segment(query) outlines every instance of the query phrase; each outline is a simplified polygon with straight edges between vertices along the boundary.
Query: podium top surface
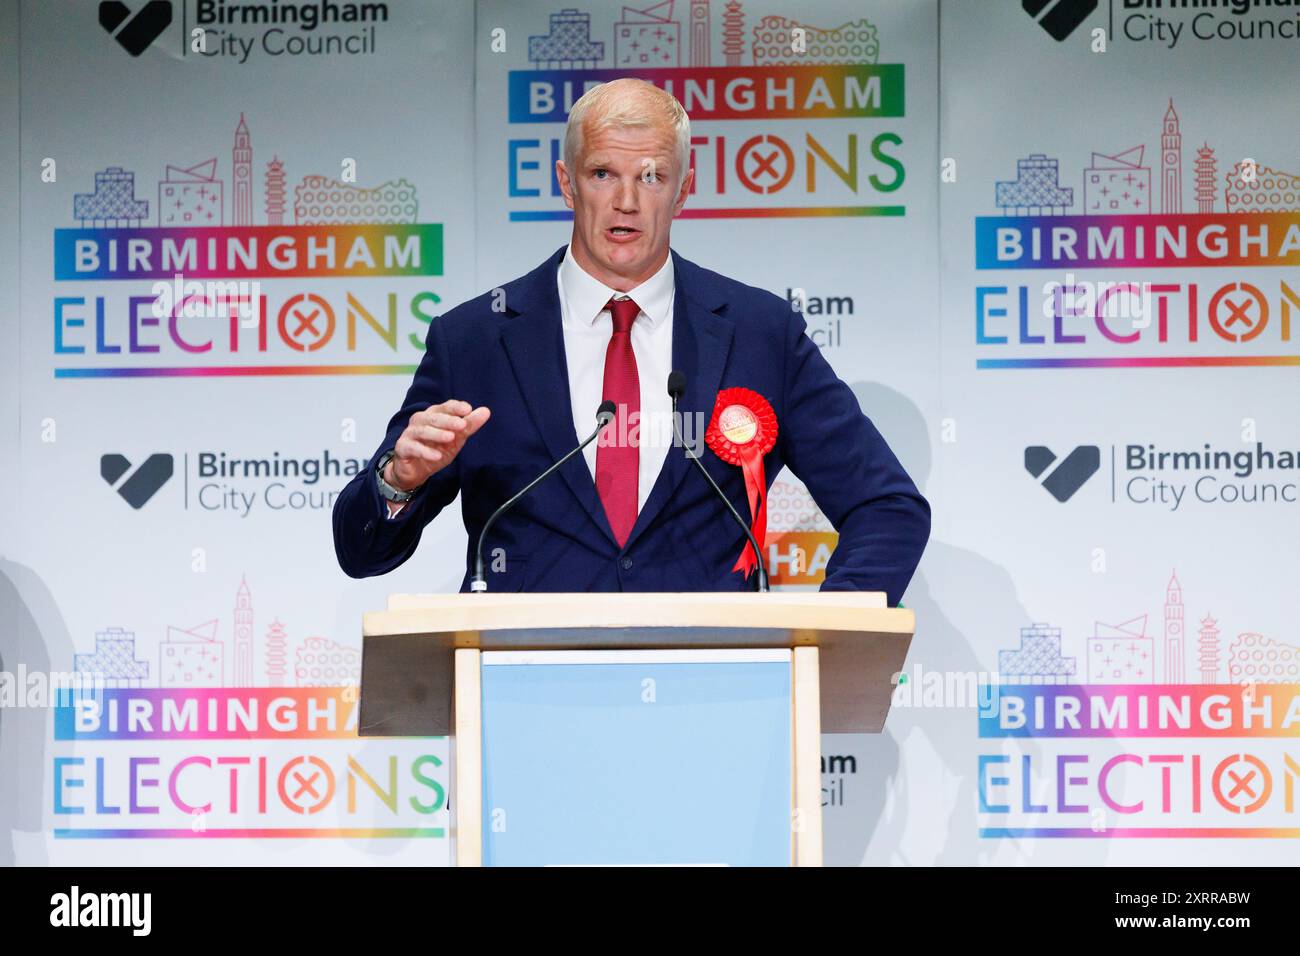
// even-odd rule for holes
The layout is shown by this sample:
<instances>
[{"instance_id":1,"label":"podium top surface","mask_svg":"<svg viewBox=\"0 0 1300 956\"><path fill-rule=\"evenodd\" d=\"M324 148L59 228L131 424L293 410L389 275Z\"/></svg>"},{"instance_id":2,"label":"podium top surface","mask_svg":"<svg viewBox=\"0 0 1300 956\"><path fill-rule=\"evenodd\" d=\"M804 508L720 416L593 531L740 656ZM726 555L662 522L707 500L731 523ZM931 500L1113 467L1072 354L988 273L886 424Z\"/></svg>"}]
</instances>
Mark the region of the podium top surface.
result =
<instances>
[{"instance_id":1,"label":"podium top surface","mask_svg":"<svg viewBox=\"0 0 1300 956\"><path fill-rule=\"evenodd\" d=\"M728 628L842 632L912 633L915 618L909 609L888 609L883 592L758 592L614 593L391 594L387 610L364 614L363 637L391 634L467 632L546 629Z\"/></svg>"},{"instance_id":2,"label":"podium top surface","mask_svg":"<svg viewBox=\"0 0 1300 956\"><path fill-rule=\"evenodd\" d=\"M438 735L450 733L454 649L531 650L778 648L819 647L823 732L880 732L893 690L892 676L902 670L916 622L912 610L888 607L884 593L784 591L780 592L405 594L390 595L387 609L364 614L360 735Z\"/></svg>"}]
</instances>

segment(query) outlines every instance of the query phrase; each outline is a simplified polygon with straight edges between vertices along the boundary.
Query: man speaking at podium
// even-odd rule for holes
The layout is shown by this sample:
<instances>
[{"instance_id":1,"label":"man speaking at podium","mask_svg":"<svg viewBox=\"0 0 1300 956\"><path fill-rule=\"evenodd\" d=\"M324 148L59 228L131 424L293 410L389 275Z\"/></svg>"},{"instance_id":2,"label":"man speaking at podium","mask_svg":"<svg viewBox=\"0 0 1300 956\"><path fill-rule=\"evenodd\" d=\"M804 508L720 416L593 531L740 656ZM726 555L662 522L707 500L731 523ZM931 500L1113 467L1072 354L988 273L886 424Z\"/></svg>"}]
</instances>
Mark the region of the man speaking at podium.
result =
<instances>
[{"instance_id":1,"label":"man speaking at podium","mask_svg":"<svg viewBox=\"0 0 1300 956\"><path fill-rule=\"evenodd\" d=\"M920 559L929 532L930 508L856 400L807 335L805 321L784 299L697 266L670 249L670 225L691 192L689 119L674 96L630 77L588 90L572 107L556 175L566 203L574 211L571 241L530 272L431 321L422 363L371 464L345 487L333 509L334 540L340 566L353 578L386 573L412 556L424 527L459 494L470 544L462 592L480 563L487 591L731 591L751 589L762 573L749 540L763 546L766 489L786 465L801 479L840 535L821 589L885 591L891 606L897 605ZM596 431L598 407L607 418L614 416L593 440L491 522L495 511ZM684 443L701 454L698 464L673 439L674 401ZM701 463L733 506L726 504L697 465Z\"/></svg>"}]
</instances>

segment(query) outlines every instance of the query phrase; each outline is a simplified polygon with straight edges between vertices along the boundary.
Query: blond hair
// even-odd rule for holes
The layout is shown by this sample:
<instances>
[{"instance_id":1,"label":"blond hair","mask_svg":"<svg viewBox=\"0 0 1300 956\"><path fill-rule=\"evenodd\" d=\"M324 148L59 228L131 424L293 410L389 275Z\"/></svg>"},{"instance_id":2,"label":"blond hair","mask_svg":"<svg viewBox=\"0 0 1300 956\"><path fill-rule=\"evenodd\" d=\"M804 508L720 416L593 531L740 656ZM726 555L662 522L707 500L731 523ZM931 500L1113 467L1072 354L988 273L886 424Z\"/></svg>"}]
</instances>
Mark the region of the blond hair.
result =
<instances>
[{"instance_id":1,"label":"blond hair","mask_svg":"<svg viewBox=\"0 0 1300 956\"><path fill-rule=\"evenodd\" d=\"M585 92L571 108L565 132L563 152L564 163L571 175L577 175L576 160L582 152L586 126L594 133L609 128L648 128L663 126L672 130L676 140L679 183L684 178L689 167L690 145L690 121L685 109L673 95L641 79L626 77L601 84Z\"/></svg>"}]
</instances>

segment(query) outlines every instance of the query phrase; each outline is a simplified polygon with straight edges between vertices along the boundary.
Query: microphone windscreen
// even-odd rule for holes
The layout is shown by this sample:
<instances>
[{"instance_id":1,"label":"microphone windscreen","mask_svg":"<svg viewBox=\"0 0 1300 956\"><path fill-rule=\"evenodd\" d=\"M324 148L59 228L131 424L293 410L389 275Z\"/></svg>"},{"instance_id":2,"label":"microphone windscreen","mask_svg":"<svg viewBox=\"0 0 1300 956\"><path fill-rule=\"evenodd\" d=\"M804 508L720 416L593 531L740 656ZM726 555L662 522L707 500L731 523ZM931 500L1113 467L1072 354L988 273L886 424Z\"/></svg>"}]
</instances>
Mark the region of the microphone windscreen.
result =
<instances>
[{"instance_id":1,"label":"microphone windscreen","mask_svg":"<svg viewBox=\"0 0 1300 956\"><path fill-rule=\"evenodd\" d=\"M674 370L669 374L667 382L667 391L670 396L674 398L680 398L685 389L685 379L684 374L679 371Z\"/></svg>"},{"instance_id":2,"label":"microphone windscreen","mask_svg":"<svg viewBox=\"0 0 1300 956\"><path fill-rule=\"evenodd\" d=\"M616 405L614 401L610 399L605 399L598 408L596 417L597 421L600 425L605 424L614 419L616 412Z\"/></svg>"}]
</instances>

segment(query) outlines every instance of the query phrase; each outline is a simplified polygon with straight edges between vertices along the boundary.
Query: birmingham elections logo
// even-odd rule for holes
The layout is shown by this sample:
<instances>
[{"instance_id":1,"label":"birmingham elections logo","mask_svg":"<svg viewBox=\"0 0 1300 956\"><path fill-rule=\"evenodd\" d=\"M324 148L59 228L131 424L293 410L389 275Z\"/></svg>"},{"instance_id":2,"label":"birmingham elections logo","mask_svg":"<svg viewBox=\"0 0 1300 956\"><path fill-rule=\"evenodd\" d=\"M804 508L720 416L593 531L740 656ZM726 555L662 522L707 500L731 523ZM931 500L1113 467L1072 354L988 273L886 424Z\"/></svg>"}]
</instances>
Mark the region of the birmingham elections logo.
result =
<instances>
[{"instance_id":1,"label":"birmingham elections logo","mask_svg":"<svg viewBox=\"0 0 1300 956\"><path fill-rule=\"evenodd\" d=\"M173 457L169 454L157 453L151 455L120 484L119 480L131 470L131 463L124 455L113 453L102 455L100 465L101 477L134 509L138 510L151 499L172 476L174 469Z\"/></svg>"},{"instance_id":2,"label":"birmingham elections logo","mask_svg":"<svg viewBox=\"0 0 1300 956\"><path fill-rule=\"evenodd\" d=\"M1041 479L1042 486L1059 502L1066 502L1098 471L1100 464L1100 451L1098 446L1078 446L1053 468L1058 459L1055 453L1045 446L1028 446L1024 452L1025 469L1033 476Z\"/></svg>"},{"instance_id":3,"label":"birmingham elections logo","mask_svg":"<svg viewBox=\"0 0 1300 956\"><path fill-rule=\"evenodd\" d=\"M515 43L516 68L507 70L506 156L510 222L551 222L571 219L553 169L563 157L563 137L571 106L588 89L617 78L638 77L676 96L691 118L692 163L695 173L692 199L679 218L821 217L905 217L905 63L887 61L889 48L875 23L859 12L844 23L800 9L796 20L787 2L779 11L762 0L730 3L691 2L688 22L675 18L672 0L654 0L646 4L603 5L592 13L566 3L543 24L538 12L520 13L519 33L528 33L528 44Z\"/></svg>"},{"instance_id":4,"label":"birmingham elections logo","mask_svg":"<svg viewBox=\"0 0 1300 956\"><path fill-rule=\"evenodd\" d=\"M133 57L137 57L154 42L172 22L172 4L167 0L150 0L133 15L130 9L120 0L103 0L98 7L99 24Z\"/></svg>"},{"instance_id":5,"label":"birmingham elections logo","mask_svg":"<svg viewBox=\"0 0 1300 956\"><path fill-rule=\"evenodd\" d=\"M1063 41L1098 7L1098 0L1022 0L1022 8L1050 35L1057 41Z\"/></svg>"}]
</instances>

